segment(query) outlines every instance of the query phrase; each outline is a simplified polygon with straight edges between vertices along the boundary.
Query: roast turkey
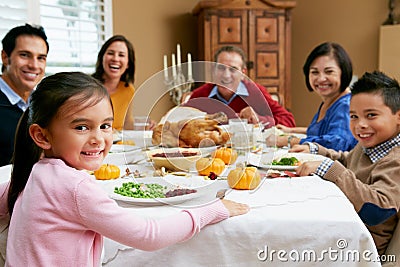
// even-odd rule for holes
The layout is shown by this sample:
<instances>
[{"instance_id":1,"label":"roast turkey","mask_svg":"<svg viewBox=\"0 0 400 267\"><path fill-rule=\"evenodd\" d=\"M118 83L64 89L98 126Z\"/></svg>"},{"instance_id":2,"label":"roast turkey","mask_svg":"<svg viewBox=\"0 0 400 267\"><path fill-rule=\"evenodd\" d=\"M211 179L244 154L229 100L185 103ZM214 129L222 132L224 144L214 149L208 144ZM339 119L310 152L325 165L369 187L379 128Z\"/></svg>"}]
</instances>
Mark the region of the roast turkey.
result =
<instances>
[{"instance_id":1,"label":"roast turkey","mask_svg":"<svg viewBox=\"0 0 400 267\"><path fill-rule=\"evenodd\" d=\"M195 148L202 147L206 147L225 144L229 139L229 133L226 132L218 125L222 123L226 123L228 119L225 113L206 114L200 111L197 114L191 107L189 111L182 107L181 109L166 115L156 127L153 131L152 140L153 145L160 145L164 147L190 147ZM190 118L186 116L190 113Z\"/></svg>"}]
</instances>

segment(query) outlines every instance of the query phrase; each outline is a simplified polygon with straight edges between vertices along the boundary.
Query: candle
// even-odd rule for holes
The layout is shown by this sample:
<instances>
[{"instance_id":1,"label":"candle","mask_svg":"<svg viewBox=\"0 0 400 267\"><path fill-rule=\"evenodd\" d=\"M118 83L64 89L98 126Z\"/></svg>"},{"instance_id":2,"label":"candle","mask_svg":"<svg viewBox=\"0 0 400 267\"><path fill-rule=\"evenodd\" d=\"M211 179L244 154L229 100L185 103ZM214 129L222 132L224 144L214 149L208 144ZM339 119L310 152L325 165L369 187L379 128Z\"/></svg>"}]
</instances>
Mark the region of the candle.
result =
<instances>
[{"instance_id":1,"label":"candle","mask_svg":"<svg viewBox=\"0 0 400 267\"><path fill-rule=\"evenodd\" d=\"M167 55L164 55L164 76L165 80L168 80L168 68L167 70L168 66L167 59Z\"/></svg>"},{"instance_id":2,"label":"candle","mask_svg":"<svg viewBox=\"0 0 400 267\"><path fill-rule=\"evenodd\" d=\"M177 44L177 65L179 69L181 66L181 51L180 44Z\"/></svg>"},{"instance_id":3,"label":"candle","mask_svg":"<svg viewBox=\"0 0 400 267\"><path fill-rule=\"evenodd\" d=\"M176 69L175 54L172 54L172 73L174 80L176 77L176 73L177 73Z\"/></svg>"},{"instance_id":4,"label":"candle","mask_svg":"<svg viewBox=\"0 0 400 267\"><path fill-rule=\"evenodd\" d=\"M189 53L187 54L188 66L188 80L191 80L192 78L192 63L191 54Z\"/></svg>"}]
</instances>

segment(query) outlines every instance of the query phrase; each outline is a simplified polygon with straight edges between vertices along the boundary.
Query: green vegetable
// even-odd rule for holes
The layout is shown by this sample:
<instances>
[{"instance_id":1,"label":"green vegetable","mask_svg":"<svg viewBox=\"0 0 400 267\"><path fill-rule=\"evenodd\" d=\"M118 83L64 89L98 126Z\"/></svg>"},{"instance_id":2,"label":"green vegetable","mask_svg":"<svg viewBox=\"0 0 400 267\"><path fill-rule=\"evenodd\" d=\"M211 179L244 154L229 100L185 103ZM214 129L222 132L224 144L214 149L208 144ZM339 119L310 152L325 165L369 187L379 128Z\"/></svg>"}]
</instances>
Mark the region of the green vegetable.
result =
<instances>
[{"instance_id":1,"label":"green vegetable","mask_svg":"<svg viewBox=\"0 0 400 267\"><path fill-rule=\"evenodd\" d=\"M284 157L279 160L280 161L274 160L272 163L272 165L278 165L293 166L298 165L296 164L300 161L297 158L293 157L287 158L289 157Z\"/></svg>"},{"instance_id":2,"label":"green vegetable","mask_svg":"<svg viewBox=\"0 0 400 267\"><path fill-rule=\"evenodd\" d=\"M168 187L157 184L139 184L132 182L125 182L127 183L123 183L121 187L115 187L113 192L121 195L136 198L165 198L165 192L167 188Z\"/></svg>"}]
</instances>

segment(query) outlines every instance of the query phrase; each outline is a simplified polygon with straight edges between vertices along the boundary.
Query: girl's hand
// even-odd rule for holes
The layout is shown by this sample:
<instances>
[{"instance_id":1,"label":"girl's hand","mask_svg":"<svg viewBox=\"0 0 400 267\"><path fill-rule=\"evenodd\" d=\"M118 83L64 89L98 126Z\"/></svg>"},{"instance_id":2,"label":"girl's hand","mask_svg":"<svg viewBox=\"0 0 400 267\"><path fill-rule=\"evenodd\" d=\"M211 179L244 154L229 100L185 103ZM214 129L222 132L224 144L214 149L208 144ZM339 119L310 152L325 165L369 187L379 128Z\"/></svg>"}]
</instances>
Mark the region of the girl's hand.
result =
<instances>
[{"instance_id":1,"label":"girl's hand","mask_svg":"<svg viewBox=\"0 0 400 267\"><path fill-rule=\"evenodd\" d=\"M300 165L296 170L296 174L300 176L308 176L312 174L316 171L318 167L322 162L323 161L308 161L310 162L305 162Z\"/></svg>"},{"instance_id":2,"label":"girl's hand","mask_svg":"<svg viewBox=\"0 0 400 267\"><path fill-rule=\"evenodd\" d=\"M248 212L250 208L247 204L238 203L230 200L225 199L221 199L222 202L229 212L229 217L237 216L240 215L244 214Z\"/></svg>"}]
</instances>

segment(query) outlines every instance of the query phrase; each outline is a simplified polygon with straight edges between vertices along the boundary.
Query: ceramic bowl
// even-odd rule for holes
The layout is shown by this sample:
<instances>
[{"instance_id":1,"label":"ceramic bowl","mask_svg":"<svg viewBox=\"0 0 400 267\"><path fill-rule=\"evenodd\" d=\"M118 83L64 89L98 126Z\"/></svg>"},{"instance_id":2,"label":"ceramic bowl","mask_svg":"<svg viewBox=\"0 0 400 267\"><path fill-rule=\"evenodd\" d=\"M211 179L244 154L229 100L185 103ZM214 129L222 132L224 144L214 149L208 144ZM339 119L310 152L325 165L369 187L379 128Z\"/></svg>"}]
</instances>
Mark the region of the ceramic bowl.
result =
<instances>
[{"instance_id":1,"label":"ceramic bowl","mask_svg":"<svg viewBox=\"0 0 400 267\"><path fill-rule=\"evenodd\" d=\"M155 149L147 152L149 158L155 168L159 169L163 167L168 170L175 171L183 171L188 172L195 171L195 165L196 161L200 159L202 155L199 149L183 148L177 148L173 149L169 148L168 149L162 148L158 148L160 149ZM181 156L187 153L193 154L194 155L186 156Z\"/></svg>"}]
</instances>

